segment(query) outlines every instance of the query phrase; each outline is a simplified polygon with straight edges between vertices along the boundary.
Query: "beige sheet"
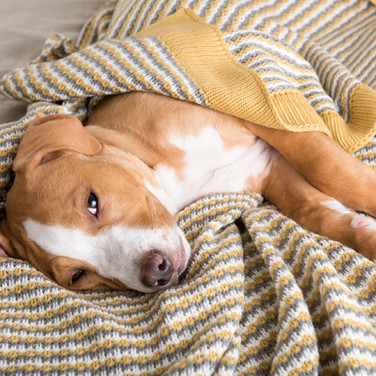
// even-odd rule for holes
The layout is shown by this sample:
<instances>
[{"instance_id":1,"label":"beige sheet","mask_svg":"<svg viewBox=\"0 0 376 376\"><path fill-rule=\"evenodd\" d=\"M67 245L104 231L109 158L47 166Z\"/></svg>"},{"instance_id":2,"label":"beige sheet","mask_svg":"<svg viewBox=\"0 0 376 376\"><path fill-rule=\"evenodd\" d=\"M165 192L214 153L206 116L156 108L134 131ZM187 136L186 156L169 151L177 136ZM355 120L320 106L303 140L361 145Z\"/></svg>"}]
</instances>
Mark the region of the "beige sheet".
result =
<instances>
[{"instance_id":1,"label":"beige sheet","mask_svg":"<svg viewBox=\"0 0 376 376\"><path fill-rule=\"evenodd\" d=\"M0 76L17 67L23 66L38 56L43 46L44 42L49 35L60 33L70 38L75 39L86 20L92 15L104 4L109 0L64 0L60 1L52 0L1 0L0 5ZM24 114L26 107L24 103L6 99L0 95L0 124L7 122L16 120Z\"/></svg>"}]
</instances>

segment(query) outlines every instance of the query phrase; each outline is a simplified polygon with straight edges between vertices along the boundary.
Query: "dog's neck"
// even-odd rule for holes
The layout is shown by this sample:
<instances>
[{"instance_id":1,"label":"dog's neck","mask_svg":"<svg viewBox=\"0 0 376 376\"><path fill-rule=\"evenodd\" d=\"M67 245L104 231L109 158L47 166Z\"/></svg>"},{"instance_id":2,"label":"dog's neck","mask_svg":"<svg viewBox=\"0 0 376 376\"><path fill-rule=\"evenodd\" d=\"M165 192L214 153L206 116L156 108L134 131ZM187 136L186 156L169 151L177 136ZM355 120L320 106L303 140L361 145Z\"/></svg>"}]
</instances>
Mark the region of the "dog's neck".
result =
<instances>
[{"instance_id":1,"label":"dog's neck","mask_svg":"<svg viewBox=\"0 0 376 376\"><path fill-rule=\"evenodd\" d=\"M138 158L148 166L153 169L158 164L167 162L168 157L163 149L157 148L161 145L156 145L156 140L147 139L143 138L135 132L133 132L129 129L124 129L122 133L115 130L105 128L98 126L91 125L84 128L104 144L116 147Z\"/></svg>"},{"instance_id":2,"label":"dog's neck","mask_svg":"<svg viewBox=\"0 0 376 376\"><path fill-rule=\"evenodd\" d=\"M182 130L171 133L169 137L160 137L158 131L151 132L144 138L139 135L127 130L122 133L109 129L92 126L87 127L88 131L104 144L130 154L137 158L147 166L149 171L145 171L144 183L146 188L157 197L172 215L176 215L178 211L185 207L199 198L209 194L224 191L240 191L248 189L258 190L268 172L268 166L273 159L274 151L263 141L250 134L245 134L233 127L227 130L238 141L233 145L226 145L224 141L225 137L213 124L206 124L200 131L193 134ZM242 174L249 166L253 166L253 174L248 175Z\"/></svg>"},{"instance_id":3,"label":"dog's neck","mask_svg":"<svg viewBox=\"0 0 376 376\"><path fill-rule=\"evenodd\" d=\"M104 144L116 147L138 158L152 170L158 185L145 181L146 188L158 198L174 216L178 211L199 198L212 193L247 190L260 191L263 180L268 172L267 166L271 159L271 148L252 134L239 119L182 101L174 100L158 95L137 93L130 95L119 95L103 101L89 118L87 130ZM249 170L249 166L253 166L251 174L247 176L243 172Z\"/></svg>"},{"instance_id":4,"label":"dog's neck","mask_svg":"<svg viewBox=\"0 0 376 376\"><path fill-rule=\"evenodd\" d=\"M86 130L95 137L103 144L117 149L121 152L125 152L137 158L149 168L151 174L145 177L145 186L150 191L158 198L172 215L176 215L182 206L172 200L163 188L165 182L162 181L162 177L157 174L157 166L172 166L174 161L181 159L182 151L176 148L171 148L171 145L164 142L159 142L158 136L152 139L143 138L138 134L127 129L122 133L115 130L105 128L98 126L90 126L86 126Z\"/></svg>"}]
</instances>

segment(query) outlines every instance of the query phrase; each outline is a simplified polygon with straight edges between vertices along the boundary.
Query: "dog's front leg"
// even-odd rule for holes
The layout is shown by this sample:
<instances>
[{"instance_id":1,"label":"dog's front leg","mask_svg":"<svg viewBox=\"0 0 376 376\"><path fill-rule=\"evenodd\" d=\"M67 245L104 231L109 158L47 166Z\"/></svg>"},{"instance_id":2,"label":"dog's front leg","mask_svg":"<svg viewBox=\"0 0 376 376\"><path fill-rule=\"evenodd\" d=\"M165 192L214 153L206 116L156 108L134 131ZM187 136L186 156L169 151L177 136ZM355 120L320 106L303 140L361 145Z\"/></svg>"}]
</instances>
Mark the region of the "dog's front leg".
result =
<instances>
[{"instance_id":1,"label":"dog's front leg","mask_svg":"<svg viewBox=\"0 0 376 376\"><path fill-rule=\"evenodd\" d=\"M320 132L292 132L272 129L246 122L246 126L255 134L266 141L280 152L313 186L330 196L335 198L345 205L353 209L365 212L376 217L376 197L374 193L376 189L376 171L358 160L344 150L332 139Z\"/></svg>"},{"instance_id":2,"label":"dog's front leg","mask_svg":"<svg viewBox=\"0 0 376 376\"><path fill-rule=\"evenodd\" d=\"M304 176L293 167L283 156L279 156L276 160L271 168L269 175L265 179L262 190L263 195L270 201L277 205L284 214L294 220L303 227L308 230L340 242L352 248L372 260L376 260L376 221L370 218L358 214L354 211L346 207L338 201L315 188L306 180Z\"/></svg>"}]
</instances>

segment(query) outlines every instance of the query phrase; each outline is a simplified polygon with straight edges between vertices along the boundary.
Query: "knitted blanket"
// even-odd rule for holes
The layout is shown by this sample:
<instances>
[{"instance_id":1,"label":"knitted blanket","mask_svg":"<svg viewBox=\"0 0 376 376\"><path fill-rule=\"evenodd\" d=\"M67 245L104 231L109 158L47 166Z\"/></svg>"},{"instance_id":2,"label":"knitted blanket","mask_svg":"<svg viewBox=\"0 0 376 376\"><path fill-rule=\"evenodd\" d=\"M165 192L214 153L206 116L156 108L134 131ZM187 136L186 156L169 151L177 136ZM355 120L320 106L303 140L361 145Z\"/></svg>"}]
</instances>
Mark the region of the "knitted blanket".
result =
<instances>
[{"instance_id":1,"label":"knitted blanket","mask_svg":"<svg viewBox=\"0 0 376 376\"><path fill-rule=\"evenodd\" d=\"M223 193L202 199L181 211L176 218L194 252L179 286L153 294L143 294L130 291L77 293L62 289L24 261L0 259L0 374L75 375L228 375L232 374L315 375L376 375L376 265L339 243L306 231L254 193ZM26 114L20 121L1 125L0 182L2 209L12 176L10 168L24 130L35 115L66 113L76 115L84 121L90 111L106 95L132 91L149 91L193 102L273 128L295 131L319 130L331 136L348 151L367 164L376 165L376 128L376 65L376 7L368 0L329 1L267 0L234 1L226 0L119 0L108 4L87 22L76 43L57 35L48 39L40 57L29 65L11 72L0 80L2 94L31 103Z\"/></svg>"}]
</instances>

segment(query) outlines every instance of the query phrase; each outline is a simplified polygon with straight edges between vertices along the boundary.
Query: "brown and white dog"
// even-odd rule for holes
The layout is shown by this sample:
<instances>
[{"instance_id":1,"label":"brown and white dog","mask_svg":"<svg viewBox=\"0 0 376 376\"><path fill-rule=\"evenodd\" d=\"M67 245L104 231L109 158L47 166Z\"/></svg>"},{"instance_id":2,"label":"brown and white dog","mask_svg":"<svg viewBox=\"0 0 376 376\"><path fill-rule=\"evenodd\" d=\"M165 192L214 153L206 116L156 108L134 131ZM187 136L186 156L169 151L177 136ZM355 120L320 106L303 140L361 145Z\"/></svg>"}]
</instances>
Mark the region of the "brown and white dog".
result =
<instances>
[{"instance_id":1,"label":"brown and white dog","mask_svg":"<svg viewBox=\"0 0 376 376\"><path fill-rule=\"evenodd\" d=\"M290 217L307 229L346 244L372 260L376 258L376 222L368 217L357 214L354 209L376 216L376 172L351 156L327 136L318 132L298 133L270 129L189 103L153 94L132 93L108 97L93 112L85 129L76 118L64 115L49 116L35 119L28 127L13 165L16 177L7 199L7 215L0 224L0 245L3 255L25 259L61 285L71 289L113 289L130 288L145 292L153 292L176 284L190 257L190 248L182 232L174 223L174 215L188 204L205 195L218 192L247 190L261 193Z\"/></svg>"}]
</instances>

